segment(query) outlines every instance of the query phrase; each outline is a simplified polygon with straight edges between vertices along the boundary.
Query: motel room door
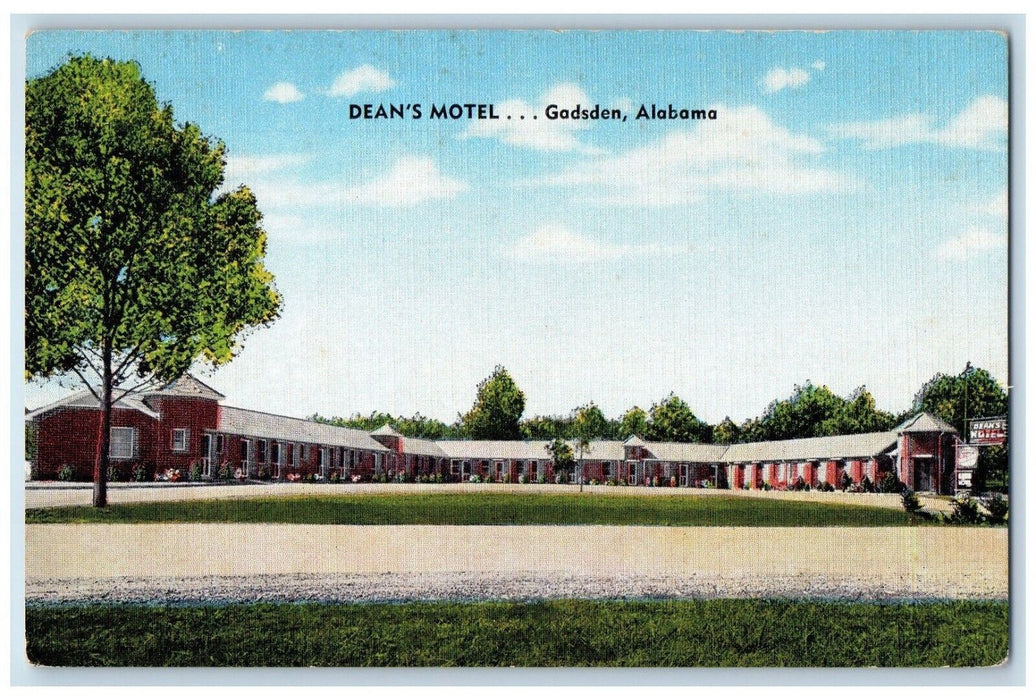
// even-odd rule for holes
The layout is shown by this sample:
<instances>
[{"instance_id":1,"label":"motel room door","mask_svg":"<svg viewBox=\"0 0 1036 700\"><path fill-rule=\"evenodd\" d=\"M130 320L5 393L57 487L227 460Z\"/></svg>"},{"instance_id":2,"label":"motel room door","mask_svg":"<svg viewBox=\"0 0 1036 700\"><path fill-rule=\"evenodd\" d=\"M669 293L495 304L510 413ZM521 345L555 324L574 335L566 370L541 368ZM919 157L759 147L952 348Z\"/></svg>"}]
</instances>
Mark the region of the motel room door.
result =
<instances>
[{"instance_id":1,"label":"motel room door","mask_svg":"<svg viewBox=\"0 0 1036 700\"><path fill-rule=\"evenodd\" d=\"M914 480L913 489L918 492L937 491L933 477L933 467L935 460L930 458L913 458Z\"/></svg>"}]
</instances>

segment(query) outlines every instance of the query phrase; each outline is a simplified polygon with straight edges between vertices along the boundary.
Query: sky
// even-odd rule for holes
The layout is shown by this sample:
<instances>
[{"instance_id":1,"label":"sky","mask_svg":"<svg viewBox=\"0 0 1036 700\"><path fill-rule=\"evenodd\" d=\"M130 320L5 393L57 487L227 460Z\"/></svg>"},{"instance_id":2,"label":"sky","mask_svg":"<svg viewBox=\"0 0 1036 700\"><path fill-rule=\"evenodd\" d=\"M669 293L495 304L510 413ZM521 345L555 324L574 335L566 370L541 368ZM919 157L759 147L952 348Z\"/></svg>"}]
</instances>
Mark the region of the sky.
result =
<instances>
[{"instance_id":1,"label":"sky","mask_svg":"<svg viewBox=\"0 0 1036 700\"><path fill-rule=\"evenodd\" d=\"M593 400L612 418L634 405L646 408L675 391L707 422L752 418L808 380L844 395L865 384L884 410L904 411L921 385L938 372L958 373L969 360L1007 385L1007 43L1001 33L953 31L709 32L570 32L42 31L27 38L27 78L40 77L79 52L136 62L179 122L191 122L227 145L226 189L246 183L256 194L269 238L267 263L286 302L280 319L246 338L232 364L196 374L227 396L226 404L287 414L418 413L450 422L472 405L477 383L503 364L526 394L526 415L560 414ZM432 104L493 104L497 120L429 119ZM350 119L350 105L369 105L421 105L421 119ZM548 120L548 106L618 109L627 120ZM716 111L713 120L635 119L641 105ZM32 408L69 393L68 383L27 384L26 403Z\"/></svg>"}]
</instances>

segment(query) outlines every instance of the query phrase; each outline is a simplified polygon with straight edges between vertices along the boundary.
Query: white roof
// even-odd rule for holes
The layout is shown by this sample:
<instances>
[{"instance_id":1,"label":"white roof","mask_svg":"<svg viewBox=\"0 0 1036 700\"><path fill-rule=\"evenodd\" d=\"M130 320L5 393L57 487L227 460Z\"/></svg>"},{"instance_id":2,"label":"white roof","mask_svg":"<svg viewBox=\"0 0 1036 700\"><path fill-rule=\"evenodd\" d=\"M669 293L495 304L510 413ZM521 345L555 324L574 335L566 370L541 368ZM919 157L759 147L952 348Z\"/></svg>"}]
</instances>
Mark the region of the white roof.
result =
<instances>
[{"instance_id":1,"label":"white roof","mask_svg":"<svg viewBox=\"0 0 1036 700\"><path fill-rule=\"evenodd\" d=\"M25 413L25 419L30 420L43 415L51 411L62 408L100 410L100 402L89 389L84 389L76 393L62 399ZM131 393L119 399L113 404L113 408L139 411L154 419L158 419L160 414L147 405L139 395Z\"/></svg>"},{"instance_id":2,"label":"white roof","mask_svg":"<svg viewBox=\"0 0 1036 700\"><path fill-rule=\"evenodd\" d=\"M314 421L271 414L239 408L225 406L220 408L219 432L256 438L308 443L380 452L388 452L386 448L372 438L365 431L349 428L340 427Z\"/></svg>"},{"instance_id":3,"label":"white roof","mask_svg":"<svg viewBox=\"0 0 1036 700\"><path fill-rule=\"evenodd\" d=\"M726 450L721 461L732 463L762 462L863 457L871 457L883 454L895 446L898 434L894 431L889 432L871 433L748 443L730 445Z\"/></svg>"},{"instance_id":4,"label":"white roof","mask_svg":"<svg viewBox=\"0 0 1036 700\"><path fill-rule=\"evenodd\" d=\"M719 445L692 443L648 443L647 448L653 457L659 460L673 462L714 463L723 461L724 454L729 450L727 446Z\"/></svg>"}]
</instances>

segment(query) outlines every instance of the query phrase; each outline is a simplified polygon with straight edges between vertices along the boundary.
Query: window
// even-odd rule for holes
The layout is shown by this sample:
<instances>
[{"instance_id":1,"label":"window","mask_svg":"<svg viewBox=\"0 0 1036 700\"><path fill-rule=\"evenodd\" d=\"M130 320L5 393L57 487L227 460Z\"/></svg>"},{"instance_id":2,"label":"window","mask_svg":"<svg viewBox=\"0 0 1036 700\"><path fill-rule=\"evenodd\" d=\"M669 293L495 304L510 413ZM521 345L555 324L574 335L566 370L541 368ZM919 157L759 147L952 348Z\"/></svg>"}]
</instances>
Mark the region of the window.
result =
<instances>
[{"instance_id":1,"label":"window","mask_svg":"<svg viewBox=\"0 0 1036 700\"><path fill-rule=\"evenodd\" d=\"M185 428L177 428L172 430L172 436L171 447L173 452L186 452L188 449L188 430Z\"/></svg>"},{"instance_id":2,"label":"window","mask_svg":"<svg viewBox=\"0 0 1036 700\"><path fill-rule=\"evenodd\" d=\"M265 464L267 457L267 440L259 440L257 444L257 459L260 464Z\"/></svg>"},{"instance_id":3,"label":"window","mask_svg":"<svg viewBox=\"0 0 1036 700\"><path fill-rule=\"evenodd\" d=\"M603 464L603 474L606 479L611 480L613 477L613 463L609 461L605 461Z\"/></svg>"},{"instance_id":4,"label":"window","mask_svg":"<svg viewBox=\"0 0 1036 700\"><path fill-rule=\"evenodd\" d=\"M300 461L306 461L308 452L307 449L308 445L303 444L299 446Z\"/></svg>"},{"instance_id":5,"label":"window","mask_svg":"<svg viewBox=\"0 0 1036 700\"><path fill-rule=\"evenodd\" d=\"M271 444L271 462L275 465L280 465L281 461L281 446L279 442L275 442Z\"/></svg>"},{"instance_id":6,"label":"window","mask_svg":"<svg viewBox=\"0 0 1036 700\"><path fill-rule=\"evenodd\" d=\"M221 434L216 436L216 452L222 454L224 446L224 436Z\"/></svg>"},{"instance_id":7,"label":"window","mask_svg":"<svg viewBox=\"0 0 1036 700\"><path fill-rule=\"evenodd\" d=\"M287 462L288 466L293 466L295 457L295 446L290 443L287 446Z\"/></svg>"},{"instance_id":8,"label":"window","mask_svg":"<svg viewBox=\"0 0 1036 700\"><path fill-rule=\"evenodd\" d=\"M323 470L327 464L328 461L327 456L327 448L320 448L318 454L318 466Z\"/></svg>"},{"instance_id":9,"label":"window","mask_svg":"<svg viewBox=\"0 0 1036 700\"><path fill-rule=\"evenodd\" d=\"M133 455L135 433L135 429L128 427L112 427L110 433L110 447L109 454L111 458L120 459L131 459Z\"/></svg>"}]
</instances>

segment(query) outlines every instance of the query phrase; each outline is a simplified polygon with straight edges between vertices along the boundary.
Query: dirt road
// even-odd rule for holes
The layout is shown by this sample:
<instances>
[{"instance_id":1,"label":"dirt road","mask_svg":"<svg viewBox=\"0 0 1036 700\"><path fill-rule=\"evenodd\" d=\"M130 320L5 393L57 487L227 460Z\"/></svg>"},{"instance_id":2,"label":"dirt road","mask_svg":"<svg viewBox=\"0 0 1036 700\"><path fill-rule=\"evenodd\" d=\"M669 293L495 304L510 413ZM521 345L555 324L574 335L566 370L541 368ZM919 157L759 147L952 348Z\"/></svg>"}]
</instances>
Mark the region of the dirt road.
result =
<instances>
[{"instance_id":1,"label":"dirt road","mask_svg":"<svg viewBox=\"0 0 1036 700\"><path fill-rule=\"evenodd\" d=\"M458 581L478 582L575 581L598 596L617 595L633 586L660 585L674 593L725 595L772 595L881 598L891 592L904 597L1007 598L1007 529L943 527L843 528L695 528L616 526L346 526L251 524L154 524L150 525L27 525L26 530L26 577L29 593L54 598L55 582L103 589L129 585L139 590L158 585L171 592L207 579L218 581L207 590L214 594L226 585L249 587L265 577L325 581L324 591L340 591L331 596L364 599L363 591L341 594L342 577L368 582L418 582L406 597L422 597L421 592Z\"/></svg>"}]
</instances>

